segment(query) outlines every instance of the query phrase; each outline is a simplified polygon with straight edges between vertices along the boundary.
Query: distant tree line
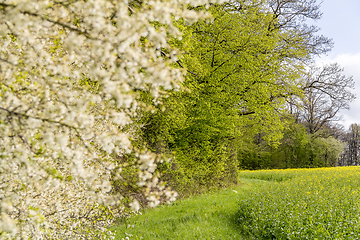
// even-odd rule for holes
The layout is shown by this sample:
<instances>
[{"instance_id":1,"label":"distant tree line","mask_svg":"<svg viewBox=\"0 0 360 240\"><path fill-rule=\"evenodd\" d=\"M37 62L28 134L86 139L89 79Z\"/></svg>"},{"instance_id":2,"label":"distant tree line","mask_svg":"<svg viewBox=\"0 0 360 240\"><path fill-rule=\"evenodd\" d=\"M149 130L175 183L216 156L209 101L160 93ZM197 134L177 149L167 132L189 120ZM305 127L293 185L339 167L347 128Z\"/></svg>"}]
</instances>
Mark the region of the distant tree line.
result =
<instances>
[{"instance_id":1,"label":"distant tree line","mask_svg":"<svg viewBox=\"0 0 360 240\"><path fill-rule=\"evenodd\" d=\"M342 137L341 135L342 139L346 144L343 152L340 156L338 163L339 166L349 166L360 165L360 125L355 123L350 125L349 130L345 132L343 132Z\"/></svg>"}]
</instances>

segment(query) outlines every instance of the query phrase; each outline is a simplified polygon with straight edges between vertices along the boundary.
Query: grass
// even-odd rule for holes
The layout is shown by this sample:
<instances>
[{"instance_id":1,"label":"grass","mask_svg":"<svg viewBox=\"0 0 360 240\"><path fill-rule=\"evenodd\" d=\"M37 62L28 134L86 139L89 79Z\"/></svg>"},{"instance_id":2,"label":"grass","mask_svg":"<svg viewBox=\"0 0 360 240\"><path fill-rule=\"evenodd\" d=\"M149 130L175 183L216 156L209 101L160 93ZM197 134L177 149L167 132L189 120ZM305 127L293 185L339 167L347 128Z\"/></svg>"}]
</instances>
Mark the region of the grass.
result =
<instances>
[{"instance_id":1,"label":"grass","mask_svg":"<svg viewBox=\"0 0 360 240\"><path fill-rule=\"evenodd\" d=\"M153 209L145 210L143 214L126 219L112 229L117 231L116 239L177 239L289 239L360 239L360 167L343 167L339 168L301 169L252 171L244 171L239 174L241 182L238 186L177 201L171 205L166 205Z\"/></svg>"},{"instance_id":2,"label":"grass","mask_svg":"<svg viewBox=\"0 0 360 240\"><path fill-rule=\"evenodd\" d=\"M238 203L240 198L251 188L255 185L258 186L264 184L264 181L253 179L247 179L240 185L227 189L192 197L177 201L170 205L166 205L151 209L146 210L143 214L129 218L113 228L116 229L116 239L122 239L128 237L131 239L195 239L222 239L226 240L235 239L239 240L248 238L241 233L238 223Z\"/></svg>"}]
</instances>

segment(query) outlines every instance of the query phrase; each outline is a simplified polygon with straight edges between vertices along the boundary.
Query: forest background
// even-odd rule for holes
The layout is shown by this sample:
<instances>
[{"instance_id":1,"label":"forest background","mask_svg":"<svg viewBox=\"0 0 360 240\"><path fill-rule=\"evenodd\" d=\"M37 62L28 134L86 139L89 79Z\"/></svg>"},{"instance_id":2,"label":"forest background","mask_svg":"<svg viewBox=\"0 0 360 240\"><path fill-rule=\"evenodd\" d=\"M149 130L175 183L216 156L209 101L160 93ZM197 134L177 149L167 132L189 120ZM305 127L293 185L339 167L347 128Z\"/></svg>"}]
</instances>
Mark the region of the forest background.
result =
<instances>
[{"instance_id":1,"label":"forest background","mask_svg":"<svg viewBox=\"0 0 360 240\"><path fill-rule=\"evenodd\" d=\"M320 3L315 0L279 0L195 1L114 1L97 0L87 1L0 1L0 137L1 205L0 236L6 239L40 237L56 239L99 239L113 233L107 228L114 220L133 214L141 207L154 207L161 203L174 201L178 195L185 196L236 183L238 170L249 169L322 167L344 165L358 165L360 126L354 123L347 132L336 124L339 111L347 108L355 96L351 91L354 87L353 77L345 75L340 65L333 63L319 67L314 62L314 58L331 51L333 40L318 34L319 29L308 22L321 17Z\"/></svg>"}]
</instances>

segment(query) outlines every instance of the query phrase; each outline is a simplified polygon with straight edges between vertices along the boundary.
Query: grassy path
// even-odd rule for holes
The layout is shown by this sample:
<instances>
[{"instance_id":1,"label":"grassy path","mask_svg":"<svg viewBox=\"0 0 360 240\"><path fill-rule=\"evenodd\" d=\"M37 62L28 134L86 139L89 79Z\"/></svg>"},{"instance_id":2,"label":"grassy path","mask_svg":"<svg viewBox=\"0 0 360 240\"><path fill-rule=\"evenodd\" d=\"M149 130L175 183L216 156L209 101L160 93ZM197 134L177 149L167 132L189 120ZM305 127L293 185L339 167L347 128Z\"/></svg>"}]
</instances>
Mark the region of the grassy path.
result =
<instances>
[{"instance_id":1,"label":"grassy path","mask_svg":"<svg viewBox=\"0 0 360 240\"><path fill-rule=\"evenodd\" d=\"M244 239L300 239L328 239L349 240L360 239L360 167L337 167L336 168L296 169L251 171L243 171L239 173L241 182L238 186L178 201L172 204L145 211L143 215L131 217L116 227L117 233L116 239L167 239L201 239ZM254 236L244 235L245 232Z\"/></svg>"},{"instance_id":2,"label":"grassy path","mask_svg":"<svg viewBox=\"0 0 360 240\"><path fill-rule=\"evenodd\" d=\"M237 219L238 203L242 195L246 193L249 188L256 187L263 184L269 184L269 182L255 179L241 179L242 183L237 186L215 192L193 197L175 202L171 205L160 206L158 208L146 210L142 215L135 216L114 227L117 231L116 239L122 239L128 237L131 239L191 239L238 239L250 239L241 234L241 230Z\"/></svg>"}]
</instances>

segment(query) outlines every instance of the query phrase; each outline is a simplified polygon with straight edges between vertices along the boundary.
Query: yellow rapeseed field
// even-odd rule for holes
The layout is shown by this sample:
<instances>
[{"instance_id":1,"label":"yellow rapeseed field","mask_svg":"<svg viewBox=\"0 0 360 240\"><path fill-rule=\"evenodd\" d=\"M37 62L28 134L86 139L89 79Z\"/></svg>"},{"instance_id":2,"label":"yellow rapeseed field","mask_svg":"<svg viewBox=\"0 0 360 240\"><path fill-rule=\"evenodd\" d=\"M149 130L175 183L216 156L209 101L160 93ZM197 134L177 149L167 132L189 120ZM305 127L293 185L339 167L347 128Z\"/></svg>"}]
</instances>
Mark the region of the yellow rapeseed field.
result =
<instances>
[{"instance_id":1,"label":"yellow rapeseed field","mask_svg":"<svg viewBox=\"0 0 360 240\"><path fill-rule=\"evenodd\" d=\"M265 184L250 190L249 194L243 196L239 205L239 216L240 224L245 232L257 239L360 239L360 167L344 167L309 169L265 170L259 171L244 171L240 172L240 177L271 181L271 184Z\"/></svg>"}]
</instances>

